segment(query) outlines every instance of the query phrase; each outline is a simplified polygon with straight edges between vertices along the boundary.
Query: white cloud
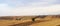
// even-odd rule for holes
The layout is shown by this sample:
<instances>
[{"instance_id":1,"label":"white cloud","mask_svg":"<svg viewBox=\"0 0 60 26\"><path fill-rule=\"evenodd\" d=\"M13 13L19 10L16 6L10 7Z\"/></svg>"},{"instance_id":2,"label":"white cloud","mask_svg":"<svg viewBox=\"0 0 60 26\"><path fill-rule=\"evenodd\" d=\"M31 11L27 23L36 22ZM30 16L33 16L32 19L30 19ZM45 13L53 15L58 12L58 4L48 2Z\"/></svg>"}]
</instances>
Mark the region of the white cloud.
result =
<instances>
[{"instance_id":1,"label":"white cloud","mask_svg":"<svg viewBox=\"0 0 60 26\"><path fill-rule=\"evenodd\" d=\"M8 6L8 4L4 3L0 3L0 6Z\"/></svg>"},{"instance_id":2,"label":"white cloud","mask_svg":"<svg viewBox=\"0 0 60 26\"><path fill-rule=\"evenodd\" d=\"M11 9L8 5L9 4L3 3L1 3L0 6L0 16L5 15L11 14L8 12L11 12L12 7Z\"/></svg>"},{"instance_id":3,"label":"white cloud","mask_svg":"<svg viewBox=\"0 0 60 26\"><path fill-rule=\"evenodd\" d=\"M2 9L4 10L0 10L2 11L1 17L3 15L7 16L6 15L14 16L21 15L19 16L24 15L45 15L49 14L50 16L50 14L55 15L55 14L60 14L59 12L60 10L60 5L51 5L53 6L45 7L36 7L38 6L32 7L18 7L20 8L17 7L16 9L12 10L8 9L8 7L4 9L3 7ZM6 9L7 9L7 10L6 11ZM58 13L56 13L56 12L57 12Z\"/></svg>"},{"instance_id":4,"label":"white cloud","mask_svg":"<svg viewBox=\"0 0 60 26\"><path fill-rule=\"evenodd\" d=\"M55 2L54 0L46 0L46 2L37 2L29 3L29 5L25 6L21 6L23 7L19 6L19 4L17 4L18 6L17 7L13 9L9 7L8 8L8 4L0 4L0 12L1 16L3 15L7 16L6 15L10 16L8 15L12 16L19 15L45 15L50 14L48 15L52 14L55 15L56 14L60 14L60 4L53 5L53 3L50 7L50 4L49 3L51 3L54 1ZM48 3L47 1L48 1L50 2ZM48 7L48 5L49 5L49 6ZM42 6L42 7L41 8L41 6ZM52 1L52 2L51 2L51 1Z\"/></svg>"},{"instance_id":5,"label":"white cloud","mask_svg":"<svg viewBox=\"0 0 60 26\"><path fill-rule=\"evenodd\" d=\"M49 14L50 16L50 14L55 15L55 14L60 14L59 12L60 10L60 5L51 5L53 6L45 7L21 7L17 8L11 12L13 16L14 15L45 15ZM58 13L56 13L56 12L57 12Z\"/></svg>"}]
</instances>

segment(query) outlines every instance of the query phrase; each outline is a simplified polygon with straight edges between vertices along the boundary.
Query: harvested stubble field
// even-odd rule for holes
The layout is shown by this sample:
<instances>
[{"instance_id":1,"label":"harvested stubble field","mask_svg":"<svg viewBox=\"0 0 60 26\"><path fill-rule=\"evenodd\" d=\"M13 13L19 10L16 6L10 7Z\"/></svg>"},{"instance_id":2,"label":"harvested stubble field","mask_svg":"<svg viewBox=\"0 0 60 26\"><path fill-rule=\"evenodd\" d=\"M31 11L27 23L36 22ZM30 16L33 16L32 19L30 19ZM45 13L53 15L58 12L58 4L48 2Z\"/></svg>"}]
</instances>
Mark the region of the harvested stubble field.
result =
<instances>
[{"instance_id":1,"label":"harvested stubble field","mask_svg":"<svg viewBox=\"0 0 60 26\"><path fill-rule=\"evenodd\" d=\"M41 19L37 18L35 22L32 22L31 19L25 20L0 20L0 26L59 26L60 24L60 18L52 18L48 17L44 19Z\"/></svg>"}]
</instances>

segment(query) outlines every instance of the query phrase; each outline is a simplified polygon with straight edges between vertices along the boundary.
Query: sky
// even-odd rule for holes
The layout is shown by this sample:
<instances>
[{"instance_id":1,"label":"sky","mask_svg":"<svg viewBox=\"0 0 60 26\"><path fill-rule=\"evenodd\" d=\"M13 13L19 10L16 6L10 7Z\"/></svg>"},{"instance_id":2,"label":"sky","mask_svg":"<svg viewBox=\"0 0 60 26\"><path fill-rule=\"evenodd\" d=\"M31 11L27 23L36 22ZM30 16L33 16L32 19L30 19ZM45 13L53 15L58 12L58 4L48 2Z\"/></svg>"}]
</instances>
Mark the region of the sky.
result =
<instances>
[{"instance_id":1,"label":"sky","mask_svg":"<svg viewBox=\"0 0 60 26\"><path fill-rule=\"evenodd\" d=\"M30 15L55 15L60 14L60 0L0 0L0 16L17 16Z\"/></svg>"}]
</instances>

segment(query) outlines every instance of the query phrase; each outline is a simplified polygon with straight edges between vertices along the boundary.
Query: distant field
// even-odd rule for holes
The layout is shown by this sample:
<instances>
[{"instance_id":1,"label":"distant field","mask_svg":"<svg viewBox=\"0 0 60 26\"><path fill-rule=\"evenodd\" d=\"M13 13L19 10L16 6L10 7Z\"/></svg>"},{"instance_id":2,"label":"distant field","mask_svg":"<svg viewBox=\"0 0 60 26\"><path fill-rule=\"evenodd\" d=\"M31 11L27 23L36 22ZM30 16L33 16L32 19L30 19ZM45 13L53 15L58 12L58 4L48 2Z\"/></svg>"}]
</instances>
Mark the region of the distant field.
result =
<instances>
[{"instance_id":1,"label":"distant field","mask_svg":"<svg viewBox=\"0 0 60 26\"><path fill-rule=\"evenodd\" d=\"M60 25L60 19L54 19L49 21L37 23L35 24L30 25L32 26L56 26Z\"/></svg>"},{"instance_id":2,"label":"distant field","mask_svg":"<svg viewBox=\"0 0 60 26\"><path fill-rule=\"evenodd\" d=\"M53 20L45 21L47 20L43 21L45 20L41 20L34 22L33 22L30 20L0 20L0 26L52 26L60 25L60 19L51 19ZM23 24L24 25L22 25L22 24Z\"/></svg>"},{"instance_id":3,"label":"distant field","mask_svg":"<svg viewBox=\"0 0 60 26\"><path fill-rule=\"evenodd\" d=\"M19 21L17 20L0 20L0 26L7 26L16 24L26 22L30 20L27 20Z\"/></svg>"},{"instance_id":4,"label":"distant field","mask_svg":"<svg viewBox=\"0 0 60 26\"><path fill-rule=\"evenodd\" d=\"M36 18L35 22L32 22L31 18L28 18L28 17L21 20L0 20L0 26L56 26L60 25L60 18L49 16L47 16L47 17L43 19L41 18Z\"/></svg>"}]
</instances>

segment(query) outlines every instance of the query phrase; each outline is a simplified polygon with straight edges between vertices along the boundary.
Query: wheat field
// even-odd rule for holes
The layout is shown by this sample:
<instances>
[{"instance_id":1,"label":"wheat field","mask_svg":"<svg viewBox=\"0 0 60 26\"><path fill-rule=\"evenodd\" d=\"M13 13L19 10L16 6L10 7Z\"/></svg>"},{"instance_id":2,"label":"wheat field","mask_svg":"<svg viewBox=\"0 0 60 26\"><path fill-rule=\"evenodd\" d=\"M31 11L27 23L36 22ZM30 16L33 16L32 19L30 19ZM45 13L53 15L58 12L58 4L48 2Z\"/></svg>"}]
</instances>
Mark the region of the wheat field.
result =
<instances>
[{"instance_id":1,"label":"wheat field","mask_svg":"<svg viewBox=\"0 0 60 26\"><path fill-rule=\"evenodd\" d=\"M31 22L33 21L31 19L25 20L0 20L0 26L60 26L60 18L55 18L47 17L43 19L39 18L37 18L35 22Z\"/></svg>"}]
</instances>

